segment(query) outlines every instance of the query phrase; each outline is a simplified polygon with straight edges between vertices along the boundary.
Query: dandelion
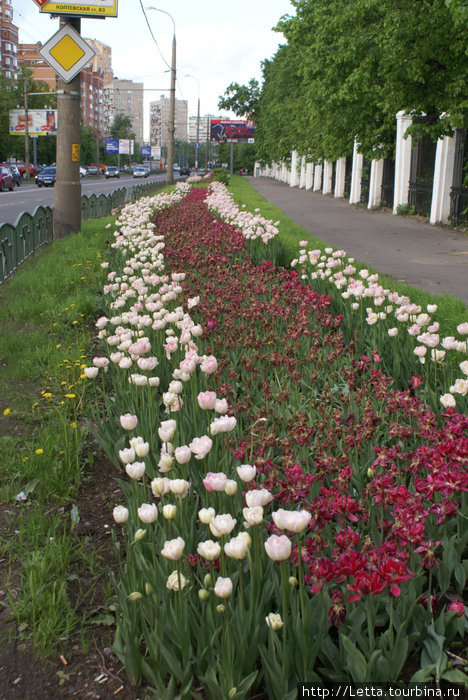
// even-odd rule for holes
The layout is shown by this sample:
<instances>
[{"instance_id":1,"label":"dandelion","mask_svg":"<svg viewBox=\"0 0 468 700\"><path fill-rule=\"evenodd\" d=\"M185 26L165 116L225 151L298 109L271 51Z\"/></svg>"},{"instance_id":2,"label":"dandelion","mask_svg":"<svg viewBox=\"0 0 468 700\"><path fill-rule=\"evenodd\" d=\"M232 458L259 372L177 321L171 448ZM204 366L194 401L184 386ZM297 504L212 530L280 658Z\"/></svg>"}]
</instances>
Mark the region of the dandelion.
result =
<instances>
[{"instance_id":1,"label":"dandelion","mask_svg":"<svg viewBox=\"0 0 468 700\"><path fill-rule=\"evenodd\" d=\"M37 448L35 451L36 454L39 455L43 454L44 453L44 449L42 448Z\"/></svg>"}]
</instances>

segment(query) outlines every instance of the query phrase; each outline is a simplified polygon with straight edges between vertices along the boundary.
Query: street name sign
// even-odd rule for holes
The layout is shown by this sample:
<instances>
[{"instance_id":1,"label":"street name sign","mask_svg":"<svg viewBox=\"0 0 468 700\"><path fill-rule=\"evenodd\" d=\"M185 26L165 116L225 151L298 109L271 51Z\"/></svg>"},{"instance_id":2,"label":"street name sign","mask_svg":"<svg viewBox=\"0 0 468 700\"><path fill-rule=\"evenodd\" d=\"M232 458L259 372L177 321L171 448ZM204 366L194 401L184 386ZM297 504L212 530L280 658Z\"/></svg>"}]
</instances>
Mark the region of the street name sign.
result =
<instances>
[{"instance_id":1,"label":"street name sign","mask_svg":"<svg viewBox=\"0 0 468 700\"><path fill-rule=\"evenodd\" d=\"M92 59L96 52L81 36L75 29L69 25L64 25L39 49L39 53L45 60L59 75L66 82L70 82Z\"/></svg>"},{"instance_id":2,"label":"street name sign","mask_svg":"<svg viewBox=\"0 0 468 700\"><path fill-rule=\"evenodd\" d=\"M63 3L56 0L34 0L40 5L41 13L48 13L56 15L73 15L91 17L117 17L117 0L67 0Z\"/></svg>"}]
</instances>

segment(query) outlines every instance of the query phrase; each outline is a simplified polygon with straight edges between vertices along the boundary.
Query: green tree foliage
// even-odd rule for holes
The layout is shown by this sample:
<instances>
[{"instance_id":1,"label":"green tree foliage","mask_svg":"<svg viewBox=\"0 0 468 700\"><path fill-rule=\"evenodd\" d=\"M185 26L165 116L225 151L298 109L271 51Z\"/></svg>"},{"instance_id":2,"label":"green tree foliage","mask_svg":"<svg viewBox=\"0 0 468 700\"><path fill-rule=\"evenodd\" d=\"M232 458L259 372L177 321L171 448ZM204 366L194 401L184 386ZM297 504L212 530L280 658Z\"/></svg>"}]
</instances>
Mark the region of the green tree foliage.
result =
<instances>
[{"instance_id":1,"label":"green tree foliage","mask_svg":"<svg viewBox=\"0 0 468 700\"><path fill-rule=\"evenodd\" d=\"M247 85L240 85L236 82L231 83L227 88L223 96L219 96L218 109L225 109L231 111L237 116L244 116L249 119L255 120L260 96L260 87L257 80L251 79Z\"/></svg>"},{"instance_id":2,"label":"green tree foliage","mask_svg":"<svg viewBox=\"0 0 468 700\"><path fill-rule=\"evenodd\" d=\"M9 136L9 111L13 109L24 109L25 88L28 94L28 108L33 109L42 109L48 107L56 110L56 96L48 94L49 88L47 84L41 81L33 81L32 76L32 70L22 67L18 74L17 79L6 78L4 74L0 72L0 162L14 156L19 160L23 160L25 151L24 136ZM46 137L40 136L37 141L38 162L55 162L56 143L54 136ZM33 150L30 138L30 145L31 161Z\"/></svg>"},{"instance_id":3,"label":"green tree foliage","mask_svg":"<svg viewBox=\"0 0 468 700\"><path fill-rule=\"evenodd\" d=\"M405 109L416 117L426 116L424 120L417 119L413 130L429 134L433 139L467 125L468 101L466 86L468 82L468 20L468 0L328 0L291 0L297 15L282 17L276 28L286 39L273 58L263 63L263 82L259 95L255 93L256 146L258 159L267 161L285 159L293 148L314 161L350 155L354 138L360 143L360 149L369 159L392 153L394 148L395 114ZM244 94L251 84L247 86L230 85L225 94L232 100L227 106L248 104L250 98Z\"/></svg>"},{"instance_id":4,"label":"green tree foliage","mask_svg":"<svg viewBox=\"0 0 468 700\"><path fill-rule=\"evenodd\" d=\"M118 113L115 118L113 123L110 129L111 138L126 139L135 139L135 134L133 130L132 121L130 117L121 113Z\"/></svg>"}]
</instances>

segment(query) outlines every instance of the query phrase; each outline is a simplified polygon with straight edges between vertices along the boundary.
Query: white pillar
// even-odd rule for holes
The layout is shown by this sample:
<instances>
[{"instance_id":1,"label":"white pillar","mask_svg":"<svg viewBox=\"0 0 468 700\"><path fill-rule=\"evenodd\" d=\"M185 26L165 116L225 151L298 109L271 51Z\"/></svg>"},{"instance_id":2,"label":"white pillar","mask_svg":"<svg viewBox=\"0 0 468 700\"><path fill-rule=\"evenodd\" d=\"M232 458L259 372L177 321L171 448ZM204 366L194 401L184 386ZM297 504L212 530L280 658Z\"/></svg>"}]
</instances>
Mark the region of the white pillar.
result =
<instances>
[{"instance_id":1,"label":"white pillar","mask_svg":"<svg viewBox=\"0 0 468 700\"><path fill-rule=\"evenodd\" d=\"M300 172L299 187L301 188L305 188L306 176L306 161L305 156L302 156L301 159Z\"/></svg>"},{"instance_id":2,"label":"white pillar","mask_svg":"<svg viewBox=\"0 0 468 700\"><path fill-rule=\"evenodd\" d=\"M404 136L407 130L412 125L412 120L410 116L406 115L404 111L399 111L396 116L397 123L396 144L395 167L394 198L393 213L396 214L399 205L403 205L408 203L408 195L411 164L411 157L412 139L410 135L404 140Z\"/></svg>"},{"instance_id":3,"label":"white pillar","mask_svg":"<svg viewBox=\"0 0 468 700\"><path fill-rule=\"evenodd\" d=\"M299 175L298 171L299 161L299 155L297 151L292 151L291 164L291 169L290 174L289 183L291 187L297 187L299 184Z\"/></svg>"},{"instance_id":4,"label":"white pillar","mask_svg":"<svg viewBox=\"0 0 468 700\"><path fill-rule=\"evenodd\" d=\"M333 163L326 160L324 161L323 184L322 191L324 195L331 194L332 192L333 167Z\"/></svg>"},{"instance_id":5,"label":"white pillar","mask_svg":"<svg viewBox=\"0 0 468 700\"><path fill-rule=\"evenodd\" d=\"M339 198L343 198L344 196L345 185L346 163L346 157L341 157L336 162L335 185L334 197Z\"/></svg>"},{"instance_id":6,"label":"white pillar","mask_svg":"<svg viewBox=\"0 0 468 700\"><path fill-rule=\"evenodd\" d=\"M287 166L285 162L282 162L280 178L280 180L286 183L288 179L288 171Z\"/></svg>"},{"instance_id":7,"label":"white pillar","mask_svg":"<svg viewBox=\"0 0 468 700\"><path fill-rule=\"evenodd\" d=\"M308 190L312 189L313 183L314 167L314 163L308 162L306 168L306 178L305 189Z\"/></svg>"},{"instance_id":8,"label":"white pillar","mask_svg":"<svg viewBox=\"0 0 468 700\"><path fill-rule=\"evenodd\" d=\"M359 144L355 140L353 151L352 169L350 195L349 200L350 204L356 204L360 202L361 192L361 181L363 162L363 155L359 153L357 149Z\"/></svg>"},{"instance_id":9,"label":"white pillar","mask_svg":"<svg viewBox=\"0 0 468 700\"><path fill-rule=\"evenodd\" d=\"M369 194L368 209L380 206L381 204L384 163L384 158L371 161L369 189Z\"/></svg>"},{"instance_id":10,"label":"white pillar","mask_svg":"<svg viewBox=\"0 0 468 700\"><path fill-rule=\"evenodd\" d=\"M456 139L453 137L445 136L438 140L436 152L432 196L430 219L430 223L434 224L439 223L446 223L450 215L450 192L453 182L453 176L455 152L455 143Z\"/></svg>"},{"instance_id":11,"label":"white pillar","mask_svg":"<svg viewBox=\"0 0 468 700\"><path fill-rule=\"evenodd\" d=\"M315 165L314 174L314 178L313 191L319 191L321 190L322 182L322 174L323 166L321 163Z\"/></svg>"}]
</instances>

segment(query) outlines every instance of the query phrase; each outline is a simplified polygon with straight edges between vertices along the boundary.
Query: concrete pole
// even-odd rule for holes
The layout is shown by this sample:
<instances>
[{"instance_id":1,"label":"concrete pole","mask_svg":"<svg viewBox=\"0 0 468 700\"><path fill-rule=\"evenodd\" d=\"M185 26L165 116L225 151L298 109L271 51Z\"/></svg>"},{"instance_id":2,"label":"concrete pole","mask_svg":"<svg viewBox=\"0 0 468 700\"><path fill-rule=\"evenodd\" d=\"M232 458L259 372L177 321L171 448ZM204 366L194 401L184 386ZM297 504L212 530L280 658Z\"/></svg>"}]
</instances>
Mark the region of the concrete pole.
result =
<instances>
[{"instance_id":1,"label":"concrete pole","mask_svg":"<svg viewBox=\"0 0 468 700\"><path fill-rule=\"evenodd\" d=\"M27 76L24 79L24 96L25 118L25 179L28 181L30 178L30 162L29 139L29 122L28 99L28 81Z\"/></svg>"},{"instance_id":2,"label":"concrete pole","mask_svg":"<svg viewBox=\"0 0 468 700\"><path fill-rule=\"evenodd\" d=\"M57 136L57 178L54 190L53 238L61 238L72 232L78 232L81 227L81 186L79 169L80 165L80 73L73 80L67 83L58 77L58 113ZM68 24L79 33L81 22L79 17L68 17L67 20L60 18L60 27Z\"/></svg>"},{"instance_id":3,"label":"concrete pole","mask_svg":"<svg viewBox=\"0 0 468 700\"><path fill-rule=\"evenodd\" d=\"M167 184L173 184L174 180L173 173L174 149L175 119L175 106L176 72L176 43L175 30L174 32L172 46L171 77L170 102L169 114L168 135L166 183Z\"/></svg>"}]
</instances>

